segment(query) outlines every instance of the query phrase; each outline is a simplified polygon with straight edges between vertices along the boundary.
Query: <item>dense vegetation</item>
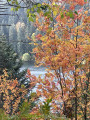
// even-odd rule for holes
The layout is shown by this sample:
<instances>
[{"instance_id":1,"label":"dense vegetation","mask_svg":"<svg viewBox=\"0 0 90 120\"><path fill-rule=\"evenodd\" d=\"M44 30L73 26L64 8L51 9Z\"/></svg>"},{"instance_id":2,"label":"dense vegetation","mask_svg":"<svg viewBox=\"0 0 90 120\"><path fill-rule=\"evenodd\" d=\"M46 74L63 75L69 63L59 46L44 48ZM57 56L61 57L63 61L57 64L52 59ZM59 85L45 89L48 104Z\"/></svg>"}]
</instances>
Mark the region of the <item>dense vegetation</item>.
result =
<instances>
[{"instance_id":1,"label":"dense vegetation","mask_svg":"<svg viewBox=\"0 0 90 120\"><path fill-rule=\"evenodd\" d=\"M9 78L10 76L10 79L14 79L17 78L18 80L22 80L22 81L26 78L24 77L26 72L24 71L20 72L20 69L22 65L22 62L17 53L13 50L11 46L7 44L7 40L6 42L5 38L2 37L4 36L1 36L2 38L0 42L0 75L3 74L3 70L6 69L7 69L8 74L10 74Z\"/></svg>"},{"instance_id":2,"label":"dense vegetation","mask_svg":"<svg viewBox=\"0 0 90 120\"><path fill-rule=\"evenodd\" d=\"M39 66L43 65L47 68L47 72L43 78L40 75L38 78L30 73L30 70L27 70L26 78L28 79L28 88L24 83L20 84L19 78L9 78L9 71L3 69L3 73L0 77L0 97L3 93L3 99L1 96L1 101L3 100L3 105L1 111L1 120L5 119L18 120L90 120L90 32L89 34L90 28L90 8L89 4L90 4L89 0L68 0L70 1L65 0L59 1L61 0L47 0L46 2L42 2L33 4L31 8L27 8L27 16L30 22L31 20L39 32L37 34L33 33L31 37L28 34L28 38L32 41L30 45L34 44L33 53L35 57L36 65ZM13 11L20 9L20 5L17 0L8 0L13 6ZM18 35L21 29L22 37L25 32L23 32L24 22L23 27L19 27L17 30ZM36 92L33 92L33 88L37 87L36 88ZM19 47L18 52L24 47ZM18 36L18 40L21 40L20 36ZM19 52L21 57L24 52L23 53ZM9 51L5 52L5 54ZM26 26L29 27L29 25Z\"/></svg>"},{"instance_id":3,"label":"dense vegetation","mask_svg":"<svg viewBox=\"0 0 90 120\"><path fill-rule=\"evenodd\" d=\"M23 54L25 53L29 53L31 57L31 59L33 59L33 55L31 53L34 46L35 45L29 44L29 43L33 42L26 37L31 37L34 32L36 36L38 33L38 31L32 22L29 22L28 18L27 17L26 11L25 9L21 9L15 12L12 12L11 10L12 6L10 7L11 6L6 7L8 6L4 6L4 8L9 8L4 11L6 12L1 12L1 14L5 14L7 15L2 15L0 20L0 36L3 35L7 38L6 39L11 46L17 54L22 57ZM2 1L1 4L5 4L6 2L6 0L4 1ZM6 25L11 25L9 26L4 26ZM1 11L3 11L2 9ZM8 15L9 14L11 15Z\"/></svg>"}]
</instances>

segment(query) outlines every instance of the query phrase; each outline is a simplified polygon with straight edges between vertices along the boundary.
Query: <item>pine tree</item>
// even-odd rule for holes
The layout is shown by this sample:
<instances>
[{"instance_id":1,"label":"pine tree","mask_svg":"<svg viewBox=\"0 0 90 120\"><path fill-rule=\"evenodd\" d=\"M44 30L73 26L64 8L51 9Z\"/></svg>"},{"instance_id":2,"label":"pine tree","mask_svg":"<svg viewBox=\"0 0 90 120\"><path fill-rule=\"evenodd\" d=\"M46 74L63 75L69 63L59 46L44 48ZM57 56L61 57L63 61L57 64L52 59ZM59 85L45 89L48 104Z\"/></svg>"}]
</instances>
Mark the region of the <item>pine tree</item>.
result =
<instances>
[{"instance_id":1,"label":"pine tree","mask_svg":"<svg viewBox=\"0 0 90 120\"><path fill-rule=\"evenodd\" d=\"M21 28L23 27L19 28L19 30L17 34L17 42L18 40L17 46L17 50L19 51L17 51L21 57L25 52L25 42L24 44L25 38L25 32L23 28Z\"/></svg>"},{"instance_id":2,"label":"pine tree","mask_svg":"<svg viewBox=\"0 0 90 120\"><path fill-rule=\"evenodd\" d=\"M12 24L12 26L10 26L9 31L9 42L15 51L16 53L17 51L17 33L15 28L15 24ZM13 45L13 43L14 43L14 44Z\"/></svg>"},{"instance_id":3,"label":"pine tree","mask_svg":"<svg viewBox=\"0 0 90 120\"><path fill-rule=\"evenodd\" d=\"M20 71L21 65L22 67L22 62L17 53L15 53L15 52L11 47L10 45L7 45L5 38L0 37L0 75L4 74L3 73L3 70L6 69L7 69L7 71L9 75L9 79L13 79L17 78L17 80L22 82L23 83L24 83L26 78L25 77L26 70L21 72Z\"/></svg>"},{"instance_id":4,"label":"pine tree","mask_svg":"<svg viewBox=\"0 0 90 120\"><path fill-rule=\"evenodd\" d=\"M32 35L35 30L33 29L34 27L29 21L27 18L27 24L25 33L26 45L26 52L30 51L31 52L32 52L33 46L32 44L27 44L33 42L31 41L27 38L31 38ZM34 31L33 32L33 30L34 30Z\"/></svg>"},{"instance_id":5,"label":"pine tree","mask_svg":"<svg viewBox=\"0 0 90 120\"><path fill-rule=\"evenodd\" d=\"M4 71L2 71L6 69L7 72L9 76L7 79L8 81L11 80L11 81L16 79L17 78L19 85L18 87L21 88L25 87L23 88L27 89L29 90L26 92L29 92L30 88L30 83L31 81L26 78L26 72L27 70L20 71L20 69L22 65L22 61L19 57L17 53L15 53L15 52L9 44L6 43L8 43L4 36L2 36L4 37L0 36L0 76L4 75ZM4 101L3 100L3 93L1 93L0 96L0 108L3 108ZM21 99L20 103L18 104L20 105L22 104L24 99ZM30 95L29 98L26 93L25 99L26 98L28 98L28 100L30 99ZM18 98L16 97L12 102L16 100ZM20 96L22 96L22 93L20 93ZM11 108L11 112L12 114L12 110Z\"/></svg>"},{"instance_id":6,"label":"pine tree","mask_svg":"<svg viewBox=\"0 0 90 120\"><path fill-rule=\"evenodd\" d=\"M0 26L0 35L4 35L4 31L3 26Z\"/></svg>"}]
</instances>

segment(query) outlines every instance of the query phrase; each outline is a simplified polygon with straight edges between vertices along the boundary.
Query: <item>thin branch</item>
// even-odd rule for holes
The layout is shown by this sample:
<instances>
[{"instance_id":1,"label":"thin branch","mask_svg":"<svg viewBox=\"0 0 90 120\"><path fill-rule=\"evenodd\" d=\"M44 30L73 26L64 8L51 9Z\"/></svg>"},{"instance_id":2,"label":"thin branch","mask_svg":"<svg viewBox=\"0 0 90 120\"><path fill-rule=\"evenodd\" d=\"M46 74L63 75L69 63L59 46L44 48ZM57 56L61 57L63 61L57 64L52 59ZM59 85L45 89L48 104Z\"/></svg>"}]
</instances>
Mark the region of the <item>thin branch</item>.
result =
<instances>
[{"instance_id":1,"label":"thin branch","mask_svg":"<svg viewBox=\"0 0 90 120\"><path fill-rule=\"evenodd\" d=\"M18 5L14 4L11 4L8 0L7 2L9 6L10 6L23 8L29 8L32 3L32 5L37 4L31 1L30 0L30 4L25 6L20 6L20 2ZM22 1L21 0L21 2L22 2Z\"/></svg>"},{"instance_id":2,"label":"thin branch","mask_svg":"<svg viewBox=\"0 0 90 120\"><path fill-rule=\"evenodd\" d=\"M0 24L0 26L10 26L12 25L4 24Z\"/></svg>"}]
</instances>

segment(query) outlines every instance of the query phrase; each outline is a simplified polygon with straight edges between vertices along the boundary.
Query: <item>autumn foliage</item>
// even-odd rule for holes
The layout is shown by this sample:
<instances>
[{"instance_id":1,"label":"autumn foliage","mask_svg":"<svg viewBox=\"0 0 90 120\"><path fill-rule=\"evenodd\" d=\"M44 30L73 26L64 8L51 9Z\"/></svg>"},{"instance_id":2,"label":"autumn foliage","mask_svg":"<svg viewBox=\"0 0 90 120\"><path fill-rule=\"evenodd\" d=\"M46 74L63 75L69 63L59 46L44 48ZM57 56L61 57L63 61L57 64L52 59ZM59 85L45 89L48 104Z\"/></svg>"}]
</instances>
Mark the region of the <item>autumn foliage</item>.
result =
<instances>
[{"instance_id":1,"label":"autumn foliage","mask_svg":"<svg viewBox=\"0 0 90 120\"><path fill-rule=\"evenodd\" d=\"M36 14L36 18L35 25L42 34L38 34L33 41L35 48L34 47L33 52L35 55L36 65L41 66L41 65L45 66L48 70L46 71L48 71L42 79L40 76L37 79L33 74L32 76L29 70L27 72L27 78L29 78L31 87L37 86L37 90L36 91L38 98L42 97L44 99L44 103L43 105L40 101L39 104L34 107L30 113L30 115L34 115L39 116L44 115L51 113L54 115L58 114L60 116L65 116L65 118L68 118L72 120L85 120L90 119L90 32L89 34L90 28L90 24L89 1L87 0L49 0L49 2L47 3L43 3L43 5L47 6L47 7L46 11L39 8L38 14L37 12ZM11 102L14 109L13 110L14 112L17 108L17 104L15 103L19 103L21 98L26 94L26 91L24 87L18 88L17 81L18 80L12 80L12 82L6 81L6 79L7 75L3 76L5 77L1 76L1 88L2 92L4 92L6 99L6 103L5 101L4 108L8 111L6 112L10 112L10 108L8 105L15 97L17 98L14 103ZM52 118L48 117L50 118L41 118L46 120L50 120ZM51 106L47 103L48 99L50 100ZM13 92L12 93L9 97L9 91ZM24 93L19 96L20 91ZM40 108L42 108L42 112L40 112ZM35 84L38 83L38 85ZM3 82L2 80L3 77ZM39 119L38 117L37 120Z\"/></svg>"},{"instance_id":2,"label":"autumn foliage","mask_svg":"<svg viewBox=\"0 0 90 120\"><path fill-rule=\"evenodd\" d=\"M90 97L89 93L90 87L90 33L89 35L90 27L89 25L90 21L90 17L88 11L88 1L80 0L68 0L70 1L64 0L62 2L62 4L57 4L61 1L56 0L50 1L49 7L47 9L46 14L45 11L41 11L39 15L38 13L36 17L36 21L35 25L38 27L39 31L41 31L44 33L41 35L37 35L35 40L33 41L37 43L35 48L33 50L34 54L35 52L36 59L35 57L37 66L38 65L42 65L46 67L50 70L53 70L55 75L56 79L52 80L52 74L49 79L46 76L44 80L39 80L42 81L40 85L39 84L38 89L42 89L42 90L41 94L47 98L48 96L52 96L53 101L58 101L59 99L59 106L60 104L62 105L58 107L57 103L56 105L57 111L66 115L66 117L73 118L75 118L75 120L83 119L84 118L85 120L90 118L90 114L89 116L90 110L89 101ZM40 94L40 93L37 89L37 94ZM69 8L65 6L67 5L65 4L69 5ZM73 113L69 112L73 111ZM80 6L77 8L75 7ZM85 9L83 8L86 7Z\"/></svg>"},{"instance_id":3,"label":"autumn foliage","mask_svg":"<svg viewBox=\"0 0 90 120\"><path fill-rule=\"evenodd\" d=\"M12 80L8 80L8 76L9 77L7 72L6 71L5 69L4 72L5 73L1 76L0 77L0 99L1 97L0 101L1 99L0 104L2 101L3 107L4 109L7 114L15 114L19 112L19 108L23 102L28 100L28 97L27 97L29 90L30 92L35 85L37 83L33 80L35 79L36 80L33 76L29 76L31 75L29 70L27 70L27 76L25 77L28 77L30 81L29 82L29 87L27 88L24 84L20 84L20 80L19 83L17 79L13 80L12 78ZM35 96L31 97L31 102L36 100L37 98L36 94Z\"/></svg>"}]
</instances>

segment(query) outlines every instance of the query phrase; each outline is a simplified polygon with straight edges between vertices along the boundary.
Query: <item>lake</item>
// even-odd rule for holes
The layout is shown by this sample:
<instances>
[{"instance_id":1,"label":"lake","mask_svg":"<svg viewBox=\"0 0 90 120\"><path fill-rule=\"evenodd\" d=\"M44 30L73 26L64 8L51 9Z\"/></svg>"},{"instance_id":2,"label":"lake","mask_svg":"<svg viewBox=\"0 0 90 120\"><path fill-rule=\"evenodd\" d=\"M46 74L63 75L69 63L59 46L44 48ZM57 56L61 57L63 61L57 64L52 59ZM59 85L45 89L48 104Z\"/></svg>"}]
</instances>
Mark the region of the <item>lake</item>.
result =
<instances>
[{"instance_id":1,"label":"lake","mask_svg":"<svg viewBox=\"0 0 90 120\"><path fill-rule=\"evenodd\" d=\"M37 67L33 64L35 63L26 63L28 62L24 63L22 67L21 66L21 71L27 69L29 69L32 75L35 75L37 77L40 75L44 76L47 71L45 71L46 68L42 66L41 67Z\"/></svg>"}]
</instances>

